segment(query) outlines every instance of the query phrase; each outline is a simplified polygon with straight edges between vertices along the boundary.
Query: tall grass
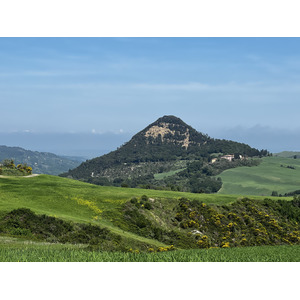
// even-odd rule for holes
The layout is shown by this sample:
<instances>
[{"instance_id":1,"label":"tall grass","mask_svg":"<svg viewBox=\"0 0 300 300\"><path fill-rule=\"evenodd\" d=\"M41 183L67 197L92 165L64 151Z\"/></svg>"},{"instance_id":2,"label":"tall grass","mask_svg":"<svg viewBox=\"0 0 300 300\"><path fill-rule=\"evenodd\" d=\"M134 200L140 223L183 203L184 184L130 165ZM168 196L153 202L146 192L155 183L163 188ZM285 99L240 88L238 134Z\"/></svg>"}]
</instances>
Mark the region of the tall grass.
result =
<instances>
[{"instance_id":1,"label":"tall grass","mask_svg":"<svg viewBox=\"0 0 300 300\"><path fill-rule=\"evenodd\" d=\"M6 247L0 247L0 261L3 262L300 262L300 246L270 246L250 247L226 249L190 250L180 250L167 252L153 253L134 253L112 252L104 252L88 251L64 246L66 247L26 247L22 248Z\"/></svg>"}]
</instances>

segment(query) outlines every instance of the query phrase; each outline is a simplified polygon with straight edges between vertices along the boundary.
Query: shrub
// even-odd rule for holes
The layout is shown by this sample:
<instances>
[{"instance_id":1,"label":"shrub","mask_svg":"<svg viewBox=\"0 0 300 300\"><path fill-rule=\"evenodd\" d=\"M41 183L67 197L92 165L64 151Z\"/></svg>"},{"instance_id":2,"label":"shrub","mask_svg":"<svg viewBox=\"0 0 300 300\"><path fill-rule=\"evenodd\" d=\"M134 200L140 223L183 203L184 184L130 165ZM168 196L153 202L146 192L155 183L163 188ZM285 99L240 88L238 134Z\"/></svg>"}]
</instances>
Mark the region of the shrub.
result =
<instances>
[{"instance_id":1,"label":"shrub","mask_svg":"<svg viewBox=\"0 0 300 300\"><path fill-rule=\"evenodd\" d=\"M132 197L134 198L131 198L130 202L133 204L134 204L138 203L138 199L136 197Z\"/></svg>"},{"instance_id":2,"label":"shrub","mask_svg":"<svg viewBox=\"0 0 300 300\"><path fill-rule=\"evenodd\" d=\"M144 205L144 208L148 210L154 209L153 208L153 207L151 203L150 202L146 202Z\"/></svg>"},{"instance_id":3,"label":"shrub","mask_svg":"<svg viewBox=\"0 0 300 300\"><path fill-rule=\"evenodd\" d=\"M141 198L142 201L147 201L148 199L149 198L145 195L142 195Z\"/></svg>"}]
</instances>

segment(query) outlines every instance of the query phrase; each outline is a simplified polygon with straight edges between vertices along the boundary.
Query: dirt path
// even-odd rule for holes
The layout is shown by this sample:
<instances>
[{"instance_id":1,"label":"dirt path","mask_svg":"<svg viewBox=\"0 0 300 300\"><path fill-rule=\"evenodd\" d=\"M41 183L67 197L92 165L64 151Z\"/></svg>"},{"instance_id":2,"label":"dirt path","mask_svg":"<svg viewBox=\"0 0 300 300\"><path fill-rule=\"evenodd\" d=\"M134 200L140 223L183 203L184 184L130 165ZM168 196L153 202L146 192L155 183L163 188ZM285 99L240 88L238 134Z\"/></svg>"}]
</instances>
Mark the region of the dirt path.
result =
<instances>
[{"instance_id":1,"label":"dirt path","mask_svg":"<svg viewBox=\"0 0 300 300\"><path fill-rule=\"evenodd\" d=\"M30 174L32 175L24 176L10 176L0 175L0 178L4 178L17 177L28 178L35 177L40 175L42 174Z\"/></svg>"},{"instance_id":2,"label":"dirt path","mask_svg":"<svg viewBox=\"0 0 300 300\"><path fill-rule=\"evenodd\" d=\"M26 178L35 177L40 175L42 174L30 174L32 175L24 176L22 176Z\"/></svg>"}]
</instances>

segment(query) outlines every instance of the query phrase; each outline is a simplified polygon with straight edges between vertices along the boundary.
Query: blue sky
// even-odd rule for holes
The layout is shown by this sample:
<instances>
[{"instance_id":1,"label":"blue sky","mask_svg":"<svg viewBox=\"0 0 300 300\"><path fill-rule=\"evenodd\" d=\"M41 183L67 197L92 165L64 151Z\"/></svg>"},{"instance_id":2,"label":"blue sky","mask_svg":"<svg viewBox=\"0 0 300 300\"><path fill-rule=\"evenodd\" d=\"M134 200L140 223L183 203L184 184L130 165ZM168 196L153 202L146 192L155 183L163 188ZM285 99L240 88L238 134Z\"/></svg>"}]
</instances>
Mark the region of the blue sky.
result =
<instances>
[{"instance_id":1,"label":"blue sky","mask_svg":"<svg viewBox=\"0 0 300 300\"><path fill-rule=\"evenodd\" d=\"M199 131L206 133L213 137L228 138L250 143L259 148L267 148L272 151L289 150L300 150L300 144L294 140L300 137L299 113L300 109L300 38L0 38L0 102L2 114L0 120L0 144L18 145L18 141L4 138L10 134L61 135L93 135L101 145L101 138L110 134L115 136L116 143L106 145L106 149L110 149L120 142L124 142L133 134L139 131L161 116L173 114L179 117ZM33 149L47 151L49 147L33 142L25 147ZM285 140L288 136L289 140L283 145L280 139Z\"/></svg>"}]
</instances>

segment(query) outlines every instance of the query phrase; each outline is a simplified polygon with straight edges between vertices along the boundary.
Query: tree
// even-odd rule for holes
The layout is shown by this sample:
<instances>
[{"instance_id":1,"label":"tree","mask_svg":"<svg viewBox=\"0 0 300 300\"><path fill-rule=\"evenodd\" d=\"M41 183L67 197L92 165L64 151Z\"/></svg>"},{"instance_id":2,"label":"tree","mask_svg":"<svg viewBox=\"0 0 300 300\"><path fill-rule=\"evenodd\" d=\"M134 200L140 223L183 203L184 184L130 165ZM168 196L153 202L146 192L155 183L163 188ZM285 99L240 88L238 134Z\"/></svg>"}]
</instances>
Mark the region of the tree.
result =
<instances>
[{"instance_id":1,"label":"tree","mask_svg":"<svg viewBox=\"0 0 300 300\"><path fill-rule=\"evenodd\" d=\"M239 153L234 153L234 159L240 159L240 157Z\"/></svg>"}]
</instances>

